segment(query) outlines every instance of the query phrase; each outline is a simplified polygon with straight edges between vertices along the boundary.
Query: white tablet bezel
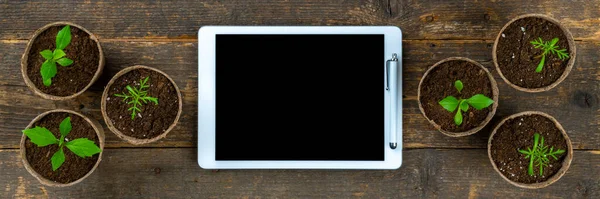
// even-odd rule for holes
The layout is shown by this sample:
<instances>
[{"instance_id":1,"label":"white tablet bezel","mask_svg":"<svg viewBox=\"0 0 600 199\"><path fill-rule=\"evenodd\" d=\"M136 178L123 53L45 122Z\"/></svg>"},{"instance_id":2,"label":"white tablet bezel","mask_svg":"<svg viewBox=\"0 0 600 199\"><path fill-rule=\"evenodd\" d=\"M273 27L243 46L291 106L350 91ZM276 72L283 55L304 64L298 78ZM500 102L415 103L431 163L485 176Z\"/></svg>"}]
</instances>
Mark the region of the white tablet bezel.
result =
<instances>
[{"instance_id":1,"label":"white tablet bezel","mask_svg":"<svg viewBox=\"0 0 600 199\"><path fill-rule=\"evenodd\" d=\"M397 135L398 145L396 149L391 149L389 145L390 139L388 124L389 126L389 100L385 98L385 133L385 138L381 146L385 148L385 161L215 161L215 154L215 39L217 34L385 34L385 53L382 57L381 63L382 75L382 91L384 91L385 79L385 61L391 58L393 52L399 55L398 86L398 99L402 99L402 36L400 28L393 26L276 26L203 26L198 33L198 164L205 169L395 169L399 168L402 162L402 100L398 102L398 119L397 123L398 129ZM340 143L330 143L335 146Z\"/></svg>"}]
</instances>

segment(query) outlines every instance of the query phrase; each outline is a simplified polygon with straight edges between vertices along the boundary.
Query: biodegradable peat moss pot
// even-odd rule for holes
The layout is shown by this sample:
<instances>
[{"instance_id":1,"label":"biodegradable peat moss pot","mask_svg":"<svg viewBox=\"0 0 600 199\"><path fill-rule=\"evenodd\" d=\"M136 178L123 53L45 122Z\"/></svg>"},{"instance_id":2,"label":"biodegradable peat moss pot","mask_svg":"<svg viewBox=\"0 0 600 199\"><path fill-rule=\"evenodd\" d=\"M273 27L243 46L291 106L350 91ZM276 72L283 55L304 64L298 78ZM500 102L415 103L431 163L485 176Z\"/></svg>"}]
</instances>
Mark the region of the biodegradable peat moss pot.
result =
<instances>
[{"instance_id":1,"label":"biodegradable peat moss pot","mask_svg":"<svg viewBox=\"0 0 600 199\"><path fill-rule=\"evenodd\" d=\"M96 36L81 26L67 22L55 22L47 25L37 30L29 41L21 60L21 69L22 75L27 86L36 94L46 99L57 100L66 100L71 99L79 95L89 88L99 77L105 64L103 52ZM45 71L56 71L55 75L50 79L51 83L47 87L42 78L41 68ZM49 49L50 54L48 55L54 64L56 69L49 69L50 66L43 66L48 59L41 52ZM65 35L58 35L68 24L70 27L70 43ZM52 58L56 54L56 50L61 49L66 54L60 58L67 58L61 60ZM73 61L69 65L69 60Z\"/></svg>"},{"instance_id":2,"label":"biodegradable peat moss pot","mask_svg":"<svg viewBox=\"0 0 600 199\"><path fill-rule=\"evenodd\" d=\"M482 129L491 119L495 113L498 103L498 97L499 93L496 82L490 72L480 64L467 58L457 57L451 57L438 62L428 69L419 83L418 92L419 108L427 120L439 131L444 134L453 137L458 137L473 134ZM467 109L460 109L461 105L456 105L453 111L448 110L446 100L451 96L459 101L465 99L465 106L468 105ZM487 106L476 105L477 100L467 103L468 99L481 99L483 94L488 101ZM459 113L461 117L461 122L458 126L456 119ZM460 80L461 92L457 87L457 80ZM482 108L478 111L475 107Z\"/></svg>"},{"instance_id":3,"label":"biodegradable peat moss pot","mask_svg":"<svg viewBox=\"0 0 600 199\"><path fill-rule=\"evenodd\" d=\"M503 179L516 186L524 188L534 189L546 187L560 179L567 171L571 163L573 156L573 151L570 139L564 129L556 119L546 113L534 111L528 111L512 115L502 120L495 128L490 136L488 143L488 157L495 170L501 175ZM535 141L536 134L539 134L537 149L544 149L540 146L545 146L548 154L551 151L563 150L563 153L555 154L556 158L547 155L548 160L540 173L538 162L534 161L532 165L532 174L529 173L530 159L523 153L518 150L528 151L533 148Z\"/></svg>"},{"instance_id":4,"label":"biodegradable peat moss pot","mask_svg":"<svg viewBox=\"0 0 600 199\"><path fill-rule=\"evenodd\" d=\"M529 14L520 16L512 20L505 25L497 36L493 49L493 60L496 68L502 78L509 85L518 90L528 92L540 92L549 90L555 87L566 78L573 67L576 56L576 49L573 37L569 30L563 26L556 20L545 15L533 14ZM545 50L551 48L555 50Z\"/></svg>"},{"instance_id":5,"label":"biodegradable peat moss pot","mask_svg":"<svg viewBox=\"0 0 600 199\"><path fill-rule=\"evenodd\" d=\"M178 88L174 81L165 73L159 70L145 66L137 65L123 69L119 72L110 80L103 93L101 103L102 114L109 129L119 137L133 144L143 144L153 142L165 137L176 125L182 111L182 97ZM137 102L135 96L141 94Z\"/></svg>"},{"instance_id":6,"label":"biodegradable peat moss pot","mask_svg":"<svg viewBox=\"0 0 600 199\"><path fill-rule=\"evenodd\" d=\"M79 183L92 174L92 173L99 165L104 147L104 133L102 127L98 122L79 113L72 111L59 109L45 112L41 114L31 121L25 130L31 130L37 127L43 127L50 131L54 137L54 141L59 142L55 139L61 138L61 131L59 127L66 118L70 116L71 129L65 137L65 144L62 148L64 155L64 163L54 171L51 159L59 149L58 143L40 147L36 144L24 133L20 143L20 155L26 170L43 184L47 186L62 187L70 186ZM96 146L96 151L91 156L85 157L78 156L77 153L72 151L73 146L81 148L81 141L86 139L93 142L92 144ZM89 153L89 149L86 153Z\"/></svg>"}]
</instances>

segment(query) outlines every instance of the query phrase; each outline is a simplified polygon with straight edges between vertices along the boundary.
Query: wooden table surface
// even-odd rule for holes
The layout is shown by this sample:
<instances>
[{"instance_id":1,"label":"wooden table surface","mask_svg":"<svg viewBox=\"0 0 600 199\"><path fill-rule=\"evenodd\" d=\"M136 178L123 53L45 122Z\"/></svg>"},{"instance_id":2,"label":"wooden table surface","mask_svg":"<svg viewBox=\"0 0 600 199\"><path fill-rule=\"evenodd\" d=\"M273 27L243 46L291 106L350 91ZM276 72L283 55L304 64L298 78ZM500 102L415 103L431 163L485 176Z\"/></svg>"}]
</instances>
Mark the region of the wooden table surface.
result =
<instances>
[{"instance_id":1,"label":"wooden table surface","mask_svg":"<svg viewBox=\"0 0 600 199\"><path fill-rule=\"evenodd\" d=\"M295 0L278 1L256 0L161 1L151 2L136 0L126 2L105 0L76 3L69 1L35 1L29 2L0 0L0 198L22 197L47 198L67 197L180 198L350 198L354 197L375 198L478 198L506 197L543 198L600 198L600 107L599 103L600 63L600 1L509 1L429 0L415 1L385 0ZM205 25L395 25L403 29L404 65L403 84L404 158L402 167L396 170L203 170L196 164L197 114L197 29ZM69 188L45 188L25 170L18 154L21 131L37 115L48 110L62 108L78 111L103 122L100 110L100 97L105 83L120 69L136 64L143 64L163 70L176 81L183 95L184 109L179 124L165 139L152 144L136 146L125 143L107 130L105 153L98 169L82 183ZM527 110L536 110L550 113L565 127L575 150L572 165L562 179L547 188L536 190L519 189L504 181L493 169L488 159L486 146L491 126L505 116ZM20 59L28 40L36 29L61 19L82 25L99 37L106 56L106 66L101 79L80 97L69 101L49 101L36 96L26 86L20 73ZM575 66L565 81L550 91L535 94L520 92L507 85L499 76L492 63L492 48L495 37L506 22L519 15L529 13L546 14L559 20L573 33L577 47ZM416 96L418 83L426 69L437 61L452 56L464 56L480 62L492 72L500 90L499 108L490 125L475 135L459 138L446 137L434 129L420 113Z\"/></svg>"}]
</instances>

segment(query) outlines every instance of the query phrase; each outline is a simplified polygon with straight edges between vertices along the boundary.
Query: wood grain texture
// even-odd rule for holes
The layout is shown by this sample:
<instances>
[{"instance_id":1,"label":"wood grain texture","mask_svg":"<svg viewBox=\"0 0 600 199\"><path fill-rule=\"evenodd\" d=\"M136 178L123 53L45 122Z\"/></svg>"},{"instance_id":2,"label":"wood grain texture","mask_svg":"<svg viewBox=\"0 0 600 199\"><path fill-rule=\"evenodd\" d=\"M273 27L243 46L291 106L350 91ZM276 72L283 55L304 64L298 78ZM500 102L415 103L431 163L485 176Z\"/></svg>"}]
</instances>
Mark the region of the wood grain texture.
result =
<instances>
[{"instance_id":1,"label":"wood grain texture","mask_svg":"<svg viewBox=\"0 0 600 199\"><path fill-rule=\"evenodd\" d=\"M189 148L177 149L108 149L97 170L83 182L67 189L44 187L26 172L18 158L18 150L0 150L0 198L21 197L50 197L85 198L91 196L107 198L281 198L358 198L463 198L467 197L474 198L600 198L600 169L600 151L575 151L572 167L558 182L544 189L534 190L517 189L501 178L493 169L484 149L459 149L451 150L417 149L405 151L403 166L398 170L223 170L217 172L200 168L196 161L196 150Z\"/></svg>"},{"instance_id":2,"label":"wood grain texture","mask_svg":"<svg viewBox=\"0 0 600 199\"><path fill-rule=\"evenodd\" d=\"M600 1L586 1L536 0L525 3L521 1L433 0L412 1L396 0L297 0L281 1L259 0L210 0L204 1L184 0L175 2L167 1L147 1L139 0L118 2L107 0L79 2L73 1L0 1L0 35L0 39L28 39L36 29L48 23L60 20L72 21L85 27L103 39L127 38L134 39L189 39L194 38L199 27L207 25L396 25L403 29L405 39L494 39L504 24L518 15L529 13L545 14L557 19L573 32L574 37L579 40L600 40L600 5ZM66 15L57 15L57 13L69 13Z\"/></svg>"},{"instance_id":3,"label":"wood grain texture","mask_svg":"<svg viewBox=\"0 0 600 199\"><path fill-rule=\"evenodd\" d=\"M600 44L592 42L578 42L578 55L574 69L564 82L551 91L535 94L520 92L508 86L498 75L491 60L491 41L405 41L403 59L403 104L403 114L404 148L485 148L491 128L503 117L522 111L535 110L546 112L552 115L564 126L572 141L575 149L600 149L600 136L597 132L600 127L600 107L598 98L600 79L600 58L597 54ZM81 96L74 100L63 102L54 102L36 97L24 84L18 68L20 54L25 46L25 42L0 42L0 81L0 137L0 148L17 148L22 129L38 114L50 109L61 108L79 111L96 119L103 123L100 111L100 98L103 87L112 76L122 68L136 64L142 64L157 68L172 76L182 91L184 106L184 111L177 127L162 141L141 147L195 147L197 138L197 44L192 42L131 42L113 41L101 43L106 50L106 69L100 80ZM417 94L418 82L427 68L441 59L453 56L464 56L478 61L490 70L498 83L500 91L499 106L495 117L486 128L474 135L460 138L449 138L436 131L424 118L418 109ZM122 141L107 130L106 146L110 148L117 147L135 147Z\"/></svg>"},{"instance_id":4,"label":"wood grain texture","mask_svg":"<svg viewBox=\"0 0 600 199\"><path fill-rule=\"evenodd\" d=\"M511 1L459 0L455 1L437 0L411 1L396 0L388 0L388 4L383 4L389 17L385 22L402 27L408 39L495 39L502 27L510 20L520 15L534 13L547 15L556 19L566 26L573 34L575 40L600 40L600 26L596 25L600 22L600 1L573 1L551 0Z\"/></svg>"},{"instance_id":5,"label":"wood grain texture","mask_svg":"<svg viewBox=\"0 0 600 199\"><path fill-rule=\"evenodd\" d=\"M241 0L223 1L219 0L199 1L190 0L176 1L149 1L139 0L118 2L114 1L102 0L82 3L63 1L58 2L50 1L35 1L31 2L7 1L0 2L0 10L6 11L0 14L0 34L2 39L27 39L34 30L49 22L57 20L56 13L68 13L63 19L82 25L102 38L195 38L198 28L205 25L365 25L376 24L383 12L381 2L376 0L356 1L335 0L331 1L311 0L274 1L266 0Z\"/></svg>"}]
</instances>

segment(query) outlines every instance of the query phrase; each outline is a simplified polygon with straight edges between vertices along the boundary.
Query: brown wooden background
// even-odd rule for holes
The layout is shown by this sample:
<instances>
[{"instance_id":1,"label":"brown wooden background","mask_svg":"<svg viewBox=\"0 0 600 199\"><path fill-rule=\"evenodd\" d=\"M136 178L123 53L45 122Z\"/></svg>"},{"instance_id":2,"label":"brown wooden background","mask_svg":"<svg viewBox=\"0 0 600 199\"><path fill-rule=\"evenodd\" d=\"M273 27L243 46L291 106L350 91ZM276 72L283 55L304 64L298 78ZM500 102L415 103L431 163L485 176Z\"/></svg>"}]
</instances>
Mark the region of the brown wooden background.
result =
<instances>
[{"instance_id":1,"label":"brown wooden background","mask_svg":"<svg viewBox=\"0 0 600 199\"><path fill-rule=\"evenodd\" d=\"M0 0L0 198L22 197L47 198L118 197L131 198L152 197L173 198L184 197L213 198L400 198L478 198L506 197L573 198L600 198L600 109L598 96L600 76L600 1L540 1L424 0L420 1L380 0L299 0L271 1L263 0L151 1L135 0L126 2L105 0L78 2L53 0L24 2ZM222 170L217 172L202 169L196 164L197 74L197 29L204 25L395 25L401 27L404 35L403 74L404 163L399 170L387 171L357 170ZM120 69L135 64L143 64L161 69L175 79L184 97L184 111L179 124L167 138L153 144L135 146L125 143L107 130L107 147L98 169L82 183L70 188L45 188L25 170L18 156L18 144L22 130L36 115L50 109L63 108L79 111L102 121L99 98L106 82ZM571 138L575 152L571 168L561 180L546 189L528 190L517 188L504 181L492 168L485 150L490 127L474 135L461 138L446 137L432 128L419 112L416 95L418 82L427 68L435 62L450 56L464 56L480 62L492 72L498 82L501 96L494 124L502 117L525 110L537 110L549 113L562 123ZM37 97L25 86L19 70L19 62L27 41L36 29L48 23L64 19L82 25L99 37L106 55L106 68L100 81L76 100L56 102ZM559 20L571 30L576 40L577 58L573 70L566 80L551 91L534 94L519 92L505 84L493 67L491 52L493 41L503 25L512 18L527 13L546 14Z\"/></svg>"}]
</instances>

